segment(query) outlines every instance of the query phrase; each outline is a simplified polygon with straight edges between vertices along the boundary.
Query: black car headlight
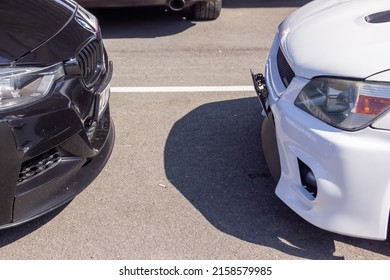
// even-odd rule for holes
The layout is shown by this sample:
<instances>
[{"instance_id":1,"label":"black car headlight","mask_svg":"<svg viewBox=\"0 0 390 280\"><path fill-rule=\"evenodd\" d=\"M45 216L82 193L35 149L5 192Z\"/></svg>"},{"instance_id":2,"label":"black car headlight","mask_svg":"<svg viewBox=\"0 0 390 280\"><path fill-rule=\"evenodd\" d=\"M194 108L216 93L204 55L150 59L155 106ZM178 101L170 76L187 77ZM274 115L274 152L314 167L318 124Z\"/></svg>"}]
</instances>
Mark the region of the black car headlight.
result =
<instances>
[{"instance_id":1,"label":"black car headlight","mask_svg":"<svg viewBox=\"0 0 390 280\"><path fill-rule=\"evenodd\" d=\"M52 86L55 81L64 76L64 69L61 63L43 68L35 67L8 67L0 68L0 111L32 103L44 97L49 93Z\"/></svg>"},{"instance_id":2,"label":"black car headlight","mask_svg":"<svg viewBox=\"0 0 390 280\"><path fill-rule=\"evenodd\" d=\"M358 130L368 126L380 115L390 107L390 84L348 80L333 78L319 77L321 78L315 78L308 83L302 90L295 101L295 105L317 118L335 127L345 130Z\"/></svg>"}]
</instances>

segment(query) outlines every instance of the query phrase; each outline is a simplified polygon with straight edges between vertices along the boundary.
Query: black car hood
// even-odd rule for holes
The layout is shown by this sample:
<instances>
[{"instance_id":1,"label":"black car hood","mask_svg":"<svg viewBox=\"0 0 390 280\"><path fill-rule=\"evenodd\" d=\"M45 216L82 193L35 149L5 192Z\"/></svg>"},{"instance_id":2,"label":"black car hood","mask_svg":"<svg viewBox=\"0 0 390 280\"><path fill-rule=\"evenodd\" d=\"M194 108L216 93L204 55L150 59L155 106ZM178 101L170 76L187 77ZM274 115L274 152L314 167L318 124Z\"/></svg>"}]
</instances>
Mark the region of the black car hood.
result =
<instances>
[{"instance_id":1,"label":"black car hood","mask_svg":"<svg viewBox=\"0 0 390 280\"><path fill-rule=\"evenodd\" d=\"M9 64L27 54L31 51L45 43L49 39L58 33L69 21L73 17L76 7L73 3L56 0L1 0L0 5L0 64Z\"/></svg>"}]
</instances>

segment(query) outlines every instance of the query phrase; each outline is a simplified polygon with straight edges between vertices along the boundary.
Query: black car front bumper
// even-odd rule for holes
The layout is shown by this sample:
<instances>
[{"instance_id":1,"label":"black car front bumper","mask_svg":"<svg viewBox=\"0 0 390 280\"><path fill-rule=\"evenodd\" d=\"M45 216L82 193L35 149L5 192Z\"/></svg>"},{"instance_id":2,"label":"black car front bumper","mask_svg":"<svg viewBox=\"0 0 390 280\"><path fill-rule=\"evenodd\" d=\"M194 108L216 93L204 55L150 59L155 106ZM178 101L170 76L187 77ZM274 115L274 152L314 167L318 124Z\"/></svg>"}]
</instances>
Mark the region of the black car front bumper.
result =
<instances>
[{"instance_id":1,"label":"black car front bumper","mask_svg":"<svg viewBox=\"0 0 390 280\"><path fill-rule=\"evenodd\" d=\"M114 144L114 126L111 118L108 103L99 115L98 103L100 99L100 95L109 85L112 75L112 64L110 63L98 86L93 90L82 89L78 78L65 79L57 83L50 96L27 110L9 114L0 120L0 171L0 228L5 228L17 225L42 215L70 201L87 186L100 172L109 158ZM85 98L74 98L81 95Z\"/></svg>"}]
</instances>

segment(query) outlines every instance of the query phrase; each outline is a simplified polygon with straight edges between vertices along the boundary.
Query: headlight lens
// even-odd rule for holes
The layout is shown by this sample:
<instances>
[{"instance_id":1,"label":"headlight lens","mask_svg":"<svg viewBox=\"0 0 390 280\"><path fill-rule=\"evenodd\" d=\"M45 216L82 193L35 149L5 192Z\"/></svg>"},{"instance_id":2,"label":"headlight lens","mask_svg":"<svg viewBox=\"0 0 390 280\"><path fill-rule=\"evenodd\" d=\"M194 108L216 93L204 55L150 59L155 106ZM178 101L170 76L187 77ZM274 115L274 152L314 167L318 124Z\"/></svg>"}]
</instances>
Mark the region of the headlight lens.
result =
<instances>
[{"instance_id":1,"label":"headlight lens","mask_svg":"<svg viewBox=\"0 0 390 280\"><path fill-rule=\"evenodd\" d=\"M346 130L359 130L371 124L376 118L390 107L390 84L382 83L369 83L361 81L353 81L340 79L320 77L322 78L316 78L309 82L302 90L295 101L295 105L319 119L335 127Z\"/></svg>"},{"instance_id":2,"label":"headlight lens","mask_svg":"<svg viewBox=\"0 0 390 280\"><path fill-rule=\"evenodd\" d=\"M48 94L54 82L55 81L64 76L64 71L61 63L52 66L43 68L31 67L14 67L0 68L0 111L28 104L36 101L42 98Z\"/></svg>"}]
</instances>

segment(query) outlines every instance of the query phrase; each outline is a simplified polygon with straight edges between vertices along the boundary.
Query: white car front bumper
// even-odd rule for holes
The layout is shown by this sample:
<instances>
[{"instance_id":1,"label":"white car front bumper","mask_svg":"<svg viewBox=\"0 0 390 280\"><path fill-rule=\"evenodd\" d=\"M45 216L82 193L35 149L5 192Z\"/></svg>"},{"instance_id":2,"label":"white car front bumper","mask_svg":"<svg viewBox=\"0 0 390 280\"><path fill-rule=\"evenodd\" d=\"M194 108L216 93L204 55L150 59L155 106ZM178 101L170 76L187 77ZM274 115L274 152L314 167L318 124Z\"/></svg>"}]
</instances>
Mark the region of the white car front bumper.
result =
<instances>
[{"instance_id":1,"label":"white car front bumper","mask_svg":"<svg viewBox=\"0 0 390 280\"><path fill-rule=\"evenodd\" d=\"M303 78L295 77L286 89L280 77L276 61L276 57L279 47L278 35L276 37L267 62L265 76L269 94L268 102L274 116L281 167L281 176L276 189L276 193L286 204L307 221L319 227L330 231L352 236L381 240L386 239L388 226L390 201L390 176L388 172L390 165L390 131L375 129L370 127L354 132L348 132L332 127L295 106L294 101L302 89L309 81ZM302 182L300 161L310 168L315 177L317 188L315 195L309 192Z\"/></svg>"}]
</instances>

